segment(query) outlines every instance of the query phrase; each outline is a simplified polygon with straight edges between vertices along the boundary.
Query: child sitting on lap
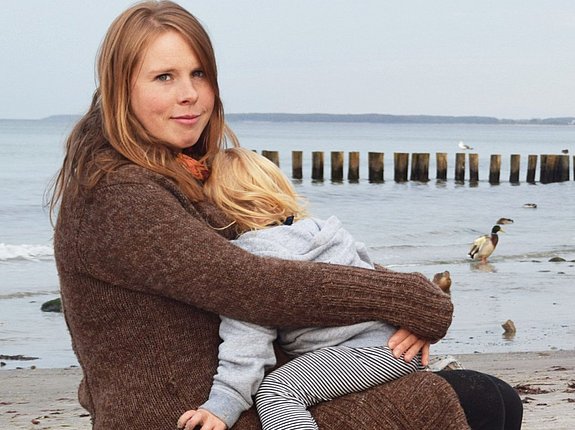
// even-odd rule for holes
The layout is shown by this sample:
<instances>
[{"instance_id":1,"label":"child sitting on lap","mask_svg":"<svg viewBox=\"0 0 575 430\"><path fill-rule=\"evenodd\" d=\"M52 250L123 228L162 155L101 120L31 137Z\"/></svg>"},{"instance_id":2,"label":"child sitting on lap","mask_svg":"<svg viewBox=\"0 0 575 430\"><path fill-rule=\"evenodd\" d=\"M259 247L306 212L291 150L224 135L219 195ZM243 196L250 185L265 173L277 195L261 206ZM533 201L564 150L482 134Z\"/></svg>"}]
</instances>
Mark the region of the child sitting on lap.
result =
<instances>
[{"instance_id":1,"label":"child sitting on lap","mask_svg":"<svg viewBox=\"0 0 575 430\"><path fill-rule=\"evenodd\" d=\"M394 356L387 344L390 336L398 329L382 321L370 321L342 327L312 327L292 329L259 326L221 316L219 364L208 400L196 410L185 412L178 422L181 427L192 428L198 425L204 430L217 430L231 428L242 412L250 408L255 394L257 408L264 430L294 429L301 430L319 428L307 408L315 404L391 381L422 369L420 355L408 362ZM274 163L252 151L241 148L230 148L220 153L214 158L210 177L203 186L206 196L229 215L238 228L239 237L232 243L259 256L357 266L374 269L363 243L357 243L336 217L320 220L308 216L290 181ZM276 339L281 349L294 359L265 376L265 372L276 364L273 343Z\"/></svg>"}]
</instances>

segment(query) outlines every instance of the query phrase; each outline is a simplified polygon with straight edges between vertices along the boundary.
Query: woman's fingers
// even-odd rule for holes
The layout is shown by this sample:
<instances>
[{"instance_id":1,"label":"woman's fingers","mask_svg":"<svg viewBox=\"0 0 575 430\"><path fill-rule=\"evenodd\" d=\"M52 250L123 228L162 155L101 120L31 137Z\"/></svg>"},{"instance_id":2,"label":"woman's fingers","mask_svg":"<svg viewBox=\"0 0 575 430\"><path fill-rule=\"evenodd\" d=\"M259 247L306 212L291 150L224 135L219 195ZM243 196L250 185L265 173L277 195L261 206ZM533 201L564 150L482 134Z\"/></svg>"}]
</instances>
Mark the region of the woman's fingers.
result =
<instances>
[{"instance_id":1,"label":"woman's fingers","mask_svg":"<svg viewBox=\"0 0 575 430\"><path fill-rule=\"evenodd\" d=\"M390 338L388 345L392 350L393 355L399 359L403 354L403 359L407 362L409 362L421 352L423 365L427 365L429 361L429 342L420 338L412 333L408 330L400 327Z\"/></svg>"},{"instance_id":2,"label":"woman's fingers","mask_svg":"<svg viewBox=\"0 0 575 430\"><path fill-rule=\"evenodd\" d=\"M393 350L396 346L400 345L411 333L406 329L402 328L399 328L390 338L388 342L388 346Z\"/></svg>"},{"instance_id":3,"label":"woman's fingers","mask_svg":"<svg viewBox=\"0 0 575 430\"><path fill-rule=\"evenodd\" d=\"M398 358L400 357L407 352L408 352L413 345L418 342L418 338L414 335L410 334L394 347L393 346L392 351L395 357Z\"/></svg>"},{"instance_id":4,"label":"woman's fingers","mask_svg":"<svg viewBox=\"0 0 575 430\"><path fill-rule=\"evenodd\" d=\"M409 362L421 351L426 342L422 340L421 340L414 336L416 339L407 349L404 354L404 361Z\"/></svg>"},{"instance_id":5,"label":"woman's fingers","mask_svg":"<svg viewBox=\"0 0 575 430\"><path fill-rule=\"evenodd\" d=\"M428 342L426 342L421 351L422 355L421 358L421 362L422 366L426 366L429 364L430 350L430 343Z\"/></svg>"}]
</instances>

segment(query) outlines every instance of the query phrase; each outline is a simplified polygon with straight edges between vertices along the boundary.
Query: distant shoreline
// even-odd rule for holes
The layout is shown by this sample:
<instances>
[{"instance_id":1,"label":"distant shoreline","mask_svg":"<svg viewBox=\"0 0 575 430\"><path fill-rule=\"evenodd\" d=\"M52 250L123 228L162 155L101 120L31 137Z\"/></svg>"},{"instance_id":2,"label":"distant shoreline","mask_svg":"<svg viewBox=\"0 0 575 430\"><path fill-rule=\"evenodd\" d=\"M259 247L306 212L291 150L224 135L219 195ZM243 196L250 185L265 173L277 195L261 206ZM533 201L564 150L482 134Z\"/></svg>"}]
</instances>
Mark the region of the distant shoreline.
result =
<instances>
[{"instance_id":1,"label":"distant shoreline","mask_svg":"<svg viewBox=\"0 0 575 430\"><path fill-rule=\"evenodd\" d=\"M461 124L506 125L575 125L575 117L534 118L530 119L502 119L494 117L480 116L451 116L429 115L402 115L380 114L337 114L315 113L302 114L292 113L226 113L226 119L232 122L277 122L281 123L292 122L337 123L369 123L392 124ZM55 115L40 119L0 119L0 124L11 122L56 123L63 123L70 124L75 122L82 116L78 115Z\"/></svg>"}]
</instances>

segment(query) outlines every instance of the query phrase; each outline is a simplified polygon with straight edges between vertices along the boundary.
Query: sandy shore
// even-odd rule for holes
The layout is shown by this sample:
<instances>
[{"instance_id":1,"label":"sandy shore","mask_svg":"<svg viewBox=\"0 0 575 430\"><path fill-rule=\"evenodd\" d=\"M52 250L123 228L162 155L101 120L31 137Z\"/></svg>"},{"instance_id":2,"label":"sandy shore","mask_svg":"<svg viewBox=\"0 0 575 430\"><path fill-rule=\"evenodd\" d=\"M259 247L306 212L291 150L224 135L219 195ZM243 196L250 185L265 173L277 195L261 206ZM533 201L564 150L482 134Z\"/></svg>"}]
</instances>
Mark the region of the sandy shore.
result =
<instances>
[{"instance_id":1,"label":"sandy shore","mask_svg":"<svg viewBox=\"0 0 575 430\"><path fill-rule=\"evenodd\" d=\"M543 429L566 430L575 428L575 351L552 351L536 353L475 354L456 356L465 368L487 372L507 381L519 390L525 409L523 429L528 430ZM87 414L79 405L76 399L76 391L80 376L80 370L76 368L66 369L30 369L0 370L0 429L67 429L84 430L90 428L90 420Z\"/></svg>"}]
</instances>

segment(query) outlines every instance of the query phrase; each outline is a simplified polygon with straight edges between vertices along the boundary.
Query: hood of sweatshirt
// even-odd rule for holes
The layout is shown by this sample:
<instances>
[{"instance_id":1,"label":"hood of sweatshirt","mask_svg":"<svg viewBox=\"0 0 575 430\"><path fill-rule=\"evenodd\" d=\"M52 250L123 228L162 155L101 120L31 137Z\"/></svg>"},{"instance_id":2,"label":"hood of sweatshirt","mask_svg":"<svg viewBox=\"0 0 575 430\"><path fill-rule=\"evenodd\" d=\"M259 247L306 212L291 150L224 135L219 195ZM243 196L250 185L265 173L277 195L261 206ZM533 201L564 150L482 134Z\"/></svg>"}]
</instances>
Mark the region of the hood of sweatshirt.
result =
<instances>
[{"instance_id":1,"label":"hood of sweatshirt","mask_svg":"<svg viewBox=\"0 0 575 430\"><path fill-rule=\"evenodd\" d=\"M284 259L312 261L369 268L374 268L368 255L364 244L356 241L350 233L344 229L340 221L334 216L325 220L313 218L307 218L290 225L281 225L260 230L250 231L243 234L234 242L242 248L257 255Z\"/></svg>"}]
</instances>

